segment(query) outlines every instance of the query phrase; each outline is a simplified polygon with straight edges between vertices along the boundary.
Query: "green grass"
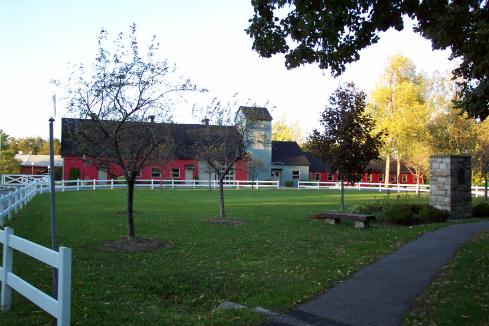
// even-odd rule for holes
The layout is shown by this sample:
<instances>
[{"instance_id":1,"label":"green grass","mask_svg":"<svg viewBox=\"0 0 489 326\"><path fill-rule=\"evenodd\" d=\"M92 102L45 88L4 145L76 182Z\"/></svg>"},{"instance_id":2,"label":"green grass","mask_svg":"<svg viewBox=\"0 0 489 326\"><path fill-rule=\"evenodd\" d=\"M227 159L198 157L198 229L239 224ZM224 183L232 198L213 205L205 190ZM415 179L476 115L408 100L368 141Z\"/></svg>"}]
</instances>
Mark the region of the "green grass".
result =
<instances>
[{"instance_id":1,"label":"green grass","mask_svg":"<svg viewBox=\"0 0 489 326\"><path fill-rule=\"evenodd\" d=\"M458 254L444 270L440 277L435 281L417 302L414 308L406 318L405 325L489 325L489 231L480 235L462 247Z\"/></svg>"},{"instance_id":2,"label":"green grass","mask_svg":"<svg viewBox=\"0 0 489 326\"><path fill-rule=\"evenodd\" d=\"M226 192L227 216L247 222L240 226L208 224L207 219L218 215L218 192L203 190L184 190L166 191L137 190L135 198L136 234L140 237L156 238L174 244L173 248L141 253L105 252L99 248L104 242L123 238L126 234L125 201L125 191L119 190L57 193L59 243L73 249L72 325L242 325L259 323L263 317L248 311L230 312L215 312L214 308L223 300L230 300L252 307L259 306L283 312L337 284L362 267L385 255L428 230L433 230L441 225L402 227L376 225L366 230L354 229L350 223L332 226L308 217L323 210L339 209L339 193L330 191L267 191L231 190ZM44 195L34 198L8 225L14 227L16 234L49 247L49 196ZM16 293L11 311L0 314L0 325L41 325L53 323L52 318ZM14 259L14 272L45 291L49 291L50 271L42 264L16 252ZM372 200L382 200L384 194L350 191L345 198L349 206ZM427 202L426 196L416 200Z\"/></svg>"}]
</instances>

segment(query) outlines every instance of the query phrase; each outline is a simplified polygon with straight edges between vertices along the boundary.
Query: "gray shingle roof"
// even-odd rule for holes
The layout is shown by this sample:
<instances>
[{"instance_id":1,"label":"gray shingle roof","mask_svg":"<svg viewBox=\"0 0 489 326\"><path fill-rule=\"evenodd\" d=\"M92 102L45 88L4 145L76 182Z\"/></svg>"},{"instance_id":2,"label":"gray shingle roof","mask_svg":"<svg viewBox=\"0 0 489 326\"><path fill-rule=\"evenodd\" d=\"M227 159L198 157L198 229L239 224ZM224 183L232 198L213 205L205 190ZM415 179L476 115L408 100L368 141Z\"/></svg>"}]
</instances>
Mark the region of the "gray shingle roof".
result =
<instances>
[{"instance_id":1,"label":"gray shingle roof","mask_svg":"<svg viewBox=\"0 0 489 326\"><path fill-rule=\"evenodd\" d=\"M272 164L296 165L297 166L307 166L310 164L306 156L302 151L299 146L295 141L272 141Z\"/></svg>"},{"instance_id":2,"label":"gray shingle roof","mask_svg":"<svg viewBox=\"0 0 489 326\"><path fill-rule=\"evenodd\" d=\"M234 137L234 139L242 139L236 127L232 126L207 126L200 124L181 124L161 123L139 122L128 122L128 137L137 136L136 130L131 136L131 124L139 127L147 125L148 128L156 128L156 135L169 135L172 142L174 158L191 159L196 157L196 149L201 142L202 138L209 135L209 133L216 137ZM63 118L62 123L61 152L63 157L70 156L81 156L85 155L93 157L97 157L106 153L98 153L83 141L82 137L77 133L77 129L84 125L89 125L95 123L91 120ZM111 124L111 121L104 121L104 123ZM101 138L100 142L105 141Z\"/></svg>"},{"instance_id":3,"label":"gray shingle roof","mask_svg":"<svg viewBox=\"0 0 489 326\"><path fill-rule=\"evenodd\" d=\"M267 108L263 107L252 107L240 106L238 111L242 111L246 119L251 120L257 120L272 121L273 119Z\"/></svg>"}]
</instances>

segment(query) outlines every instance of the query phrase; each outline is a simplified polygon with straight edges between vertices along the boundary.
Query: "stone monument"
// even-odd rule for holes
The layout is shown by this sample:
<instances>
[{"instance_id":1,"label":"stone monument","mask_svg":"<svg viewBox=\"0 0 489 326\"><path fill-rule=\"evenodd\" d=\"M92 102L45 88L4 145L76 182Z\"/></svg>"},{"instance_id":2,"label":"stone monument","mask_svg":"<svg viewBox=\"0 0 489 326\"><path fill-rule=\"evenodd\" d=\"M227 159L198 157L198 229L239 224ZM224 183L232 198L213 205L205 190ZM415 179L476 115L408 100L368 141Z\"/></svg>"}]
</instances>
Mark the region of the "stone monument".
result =
<instances>
[{"instance_id":1,"label":"stone monument","mask_svg":"<svg viewBox=\"0 0 489 326\"><path fill-rule=\"evenodd\" d=\"M446 155L430 156L430 181L429 204L439 209L448 211L450 215L450 219L461 219L471 217L472 202L471 189L471 156Z\"/></svg>"}]
</instances>

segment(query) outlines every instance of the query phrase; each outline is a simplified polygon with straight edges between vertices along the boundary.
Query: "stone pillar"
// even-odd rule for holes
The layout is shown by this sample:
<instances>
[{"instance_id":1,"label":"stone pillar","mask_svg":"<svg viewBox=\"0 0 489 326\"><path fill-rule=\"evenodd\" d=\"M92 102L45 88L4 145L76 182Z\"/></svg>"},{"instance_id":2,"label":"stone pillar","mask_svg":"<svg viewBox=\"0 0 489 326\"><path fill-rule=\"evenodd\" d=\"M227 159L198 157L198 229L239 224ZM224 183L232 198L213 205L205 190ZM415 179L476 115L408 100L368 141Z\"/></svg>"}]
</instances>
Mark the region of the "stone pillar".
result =
<instances>
[{"instance_id":1,"label":"stone pillar","mask_svg":"<svg viewBox=\"0 0 489 326\"><path fill-rule=\"evenodd\" d=\"M470 156L445 155L430 156L430 183L429 204L439 209L446 210L450 213L450 219L457 219L470 218L472 206L471 185L471 160Z\"/></svg>"}]
</instances>

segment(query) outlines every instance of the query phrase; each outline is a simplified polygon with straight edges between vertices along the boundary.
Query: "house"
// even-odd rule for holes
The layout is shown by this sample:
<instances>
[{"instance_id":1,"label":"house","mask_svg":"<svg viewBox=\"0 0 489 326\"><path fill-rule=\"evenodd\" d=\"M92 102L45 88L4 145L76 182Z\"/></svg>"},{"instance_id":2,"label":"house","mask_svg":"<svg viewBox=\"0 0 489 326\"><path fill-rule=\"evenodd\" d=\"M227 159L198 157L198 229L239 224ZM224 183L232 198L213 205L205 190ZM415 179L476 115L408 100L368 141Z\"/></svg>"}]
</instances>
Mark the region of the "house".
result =
<instances>
[{"instance_id":1,"label":"house","mask_svg":"<svg viewBox=\"0 0 489 326\"><path fill-rule=\"evenodd\" d=\"M333 169L330 164L323 162L308 151L306 155L310 163L310 180L325 182L334 182L338 181L338 174ZM367 166L361 178L361 182L366 183L385 183L385 161L381 160L371 160ZM406 166L405 162L401 161L400 166L400 171L399 184L416 184L416 177ZM389 183L393 184L397 184L397 162L393 159L390 163ZM423 183L423 179L421 177L418 182Z\"/></svg>"},{"instance_id":2,"label":"house","mask_svg":"<svg viewBox=\"0 0 489 326\"><path fill-rule=\"evenodd\" d=\"M20 174L27 174L31 175L36 174L49 174L50 159L49 155L44 155L22 154L16 154L14 158L20 162ZM54 155L54 164L55 168L63 168L63 160L61 155Z\"/></svg>"},{"instance_id":3,"label":"house","mask_svg":"<svg viewBox=\"0 0 489 326\"><path fill-rule=\"evenodd\" d=\"M137 130L144 130L150 128L160 137L167 137L166 142L172 144L172 155L165 157L153 157L150 161L139 173L138 178L143 179L206 180L216 178L196 148L203 148L195 145L210 132L218 139L222 138L239 139L239 144L235 142L235 146L244 146L247 154L237 160L235 165L226 176L226 180L278 180L280 184L297 186L298 181L314 180L336 182L338 177L331 165L320 160L311 153L303 151L295 141L272 141L272 117L266 108L240 106L237 112L234 126L221 126L209 125L207 121L202 124L177 124L146 122L131 122L127 129L127 137L137 137ZM123 173L118 165L103 163L101 157L114 157L114 153L95 152L91 147L81 140L77 130L80 126L90 125L94 121L88 120L63 118L61 147L64 164L64 179L69 179L71 169L78 170L80 179L95 179L104 180L118 177ZM362 178L363 182L383 182L384 168L382 161L371 161ZM415 183L413 176L404 164L401 164L400 183ZM391 164L391 181L396 179L396 163L394 160ZM110 120L104 122L110 124Z\"/></svg>"}]
</instances>

